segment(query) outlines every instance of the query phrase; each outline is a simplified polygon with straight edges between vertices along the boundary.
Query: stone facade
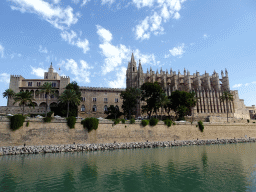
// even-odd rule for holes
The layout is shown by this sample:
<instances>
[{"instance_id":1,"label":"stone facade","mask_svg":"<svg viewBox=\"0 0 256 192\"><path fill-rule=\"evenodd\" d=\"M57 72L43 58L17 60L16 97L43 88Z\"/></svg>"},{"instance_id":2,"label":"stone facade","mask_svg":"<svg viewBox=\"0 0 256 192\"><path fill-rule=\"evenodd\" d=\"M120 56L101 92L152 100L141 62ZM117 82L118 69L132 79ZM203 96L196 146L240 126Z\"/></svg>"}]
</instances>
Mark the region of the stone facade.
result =
<instances>
[{"instance_id":1,"label":"stone facade","mask_svg":"<svg viewBox=\"0 0 256 192\"><path fill-rule=\"evenodd\" d=\"M242 118L250 119L249 111L244 104L243 100L239 99L238 92L237 90L234 91L230 90L228 72L229 71L225 70L225 76L223 71L221 71L221 77L220 79L219 74L214 71L212 75L208 75L210 74L205 72L205 73L201 75L197 72L191 75L189 71L184 69L184 73L182 75L179 70L177 73L171 69L169 74L168 70L164 71L161 68L160 72L156 71L156 72L151 69L144 73L142 67L140 60L138 68L133 53L130 62L128 62L128 66L126 74L126 87L140 88L144 83L149 82L157 82L161 85L167 96L170 96L172 92L177 90L191 92L189 91L194 91L198 100L196 107L195 106L192 112L195 116L222 116L226 114L228 109L229 117ZM221 97L224 91L229 91L233 94L234 100L227 105L225 100L224 103L220 101L220 97ZM140 114L140 109L138 109L138 113Z\"/></svg>"},{"instance_id":2,"label":"stone facade","mask_svg":"<svg viewBox=\"0 0 256 192\"><path fill-rule=\"evenodd\" d=\"M45 93L39 93L41 88L40 88L44 83L48 82L52 83L52 86L55 91L54 95L48 96L48 103L49 107L56 105L58 101L57 97L63 92L66 86L70 83L70 79L69 77L59 76L59 74L58 73L53 71L53 68L51 63L49 70L47 70L49 71L44 73L44 79L26 79L23 77L19 75L11 75L10 78L10 82L9 89L11 89L16 93L20 92L21 91L28 91L32 93L34 101L34 106L39 107L45 107L46 105L46 97ZM19 108L14 108L16 107L11 108L9 107L15 106L19 106L19 102L14 105L13 106L14 100L12 99L11 98L8 106L11 111L18 113L19 112L14 110ZM38 109L33 110L38 113ZM29 110L30 111L34 109L33 108Z\"/></svg>"},{"instance_id":3,"label":"stone facade","mask_svg":"<svg viewBox=\"0 0 256 192\"><path fill-rule=\"evenodd\" d=\"M90 87L80 87L81 94L82 98L81 97L81 102L78 108L78 116L81 117L101 117L103 118L107 116L104 112L108 109L106 108L111 106L109 105L114 105L114 106L119 108L120 112L122 110L121 108L122 104L122 100L120 96L121 91L125 91L125 89L114 88L110 88Z\"/></svg>"}]
</instances>

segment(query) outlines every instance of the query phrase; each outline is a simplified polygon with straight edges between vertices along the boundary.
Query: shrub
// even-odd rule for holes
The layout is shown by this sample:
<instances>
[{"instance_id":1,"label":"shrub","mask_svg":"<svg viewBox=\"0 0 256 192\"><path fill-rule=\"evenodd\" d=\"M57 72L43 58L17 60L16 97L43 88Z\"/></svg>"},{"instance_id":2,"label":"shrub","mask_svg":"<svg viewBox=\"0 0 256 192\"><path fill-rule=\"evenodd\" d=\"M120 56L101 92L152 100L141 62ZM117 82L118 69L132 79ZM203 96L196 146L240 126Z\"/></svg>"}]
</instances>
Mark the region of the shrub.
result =
<instances>
[{"instance_id":1,"label":"shrub","mask_svg":"<svg viewBox=\"0 0 256 192\"><path fill-rule=\"evenodd\" d=\"M51 111L47 113L47 117L51 117L53 113L52 111Z\"/></svg>"},{"instance_id":2,"label":"shrub","mask_svg":"<svg viewBox=\"0 0 256 192\"><path fill-rule=\"evenodd\" d=\"M23 127L23 125L25 118L24 116L20 115L15 115L11 117L10 116L10 120L11 122L10 127L12 130L16 130L20 128L22 125Z\"/></svg>"},{"instance_id":3,"label":"shrub","mask_svg":"<svg viewBox=\"0 0 256 192\"><path fill-rule=\"evenodd\" d=\"M144 127L148 125L149 123L149 121L147 120L142 120L141 123L143 127L144 125Z\"/></svg>"},{"instance_id":4,"label":"shrub","mask_svg":"<svg viewBox=\"0 0 256 192\"><path fill-rule=\"evenodd\" d=\"M125 124L126 120L125 122L125 119L121 119L122 124Z\"/></svg>"},{"instance_id":5,"label":"shrub","mask_svg":"<svg viewBox=\"0 0 256 192\"><path fill-rule=\"evenodd\" d=\"M251 122L249 121L251 120L247 119L247 123Z\"/></svg>"},{"instance_id":6,"label":"shrub","mask_svg":"<svg viewBox=\"0 0 256 192\"><path fill-rule=\"evenodd\" d=\"M66 118L67 120L67 125L68 125L70 129L75 128L76 118L73 116Z\"/></svg>"},{"instance_id":7,"label":"shrub","mask_svg":"<svg viewBox=\"0 0 256 192\"><path fill-rule=\"evenodd\" d=\"M176 125L175 121L174 123L173 121L173 125Z\"/></svg>"},{"instance_id":8,"label":"shrub","mask_svg":"<svg viewBox=\"0 0 256 192\"><path fill-rule=\"evenodd\" d=\"M51 122L52 118L53 117L47 117L43 118L44 122Z\"/></svg>"},{"instance_id":9,"label":"shrub","mask_svg":"<svg viewBox=\"0 0 256 192\"><path fill-rule=\"evenodd\" d=\"M81 121L81 124L83 124L83 127L88 129L89 132L94 129L95 131L98 127L99 121L97 118L93 118L94 117L90 118L87 118Z\"/></svg>"},{"instance_id":10,"label":"shrub","mask_svg":"<svg viewBox=\"0 0 256 192\"><path fill-rule=\"evenodd\" d=\"M29 125L29 121L27 121L26 126L27 128Z\"/></svg>"},{"instance_id":11,"label":"shrub","mask_svg":"<svg viewBox=\"0 0 256 192\"><path fill-rule=\"evenodd\" d=\"M135 124L135 119L133 118L131 119L130 120L130 124Z\"/></svg>"},{"instance_id":12,"label":"shrub","mask_svg":"<svg viewBox=\"0 0 256 192\"><path fill-rule=\"evenodd\" d=\"M114 123L114 125L119 124L120 120L121 119L113 119Z\"/></svg>"},{"instance_id":13,"label":"shrub","mask_svg":"<svg viewBox=\"0 0 256 192\"><path fill-rule=\"evenodd\" d=\"M152 126L153 126L157 125L158 121L158 119L154 118L153 118L149 120L149 124Z\"/></svg>"},{"instance_id":14,"label":"shrub","mask_svg":"<svg viewBox=\"0 0 256 192\"><path fill-rule=\"evenodd\" d=\"M254 121L253 123L255 123Z\"/></svg>"},{"instance_id":15,"label":"shrub","mask_svg":"<svg viewBox=\"0 0 256 192\"><path fill-rule=\"evenodd\" d=\"M165 126L166 124L169 128L173 123L172 121L167 119L168 120L164 120Z\"/></svg>"},{"instance_id":16,"label":"shrub","mask_svg":"<svg viewBox=\"0 0 256 192\"><path fill-rule=\"evenodd\" d=\"M202 133L204 130L204 126L202 121L199 121L198 124L199 129Z\"/></svg>"}]
</instances>

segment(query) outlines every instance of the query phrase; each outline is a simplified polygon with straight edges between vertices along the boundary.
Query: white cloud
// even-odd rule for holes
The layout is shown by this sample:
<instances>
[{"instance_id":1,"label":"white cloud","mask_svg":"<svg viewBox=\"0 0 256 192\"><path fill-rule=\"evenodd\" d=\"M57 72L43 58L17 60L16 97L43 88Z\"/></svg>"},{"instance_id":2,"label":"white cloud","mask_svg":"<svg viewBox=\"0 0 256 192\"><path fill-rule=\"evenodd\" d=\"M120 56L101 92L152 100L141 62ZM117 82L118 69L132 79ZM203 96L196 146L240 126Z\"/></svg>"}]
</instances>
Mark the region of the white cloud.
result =
<instances>
[{"instance_id":1,"label":"white cloud","mask_svg":"<svg viewBox=\"0 0 256 192\"><path fill-rule=\"evenodd\" d=\"M61 0L52 0L54 4L59 4Z\"/></svg>"},{"instance_id":2,"label":"white cloud","mask_svg":"<svg viewBox=\"0 0 256 192\"><path fill-rule=\"evenodd\" d=\"M112 88L125 88L126 86L126 69L125 67L121 67L121 69L119 70L117 70L117 75L115 76L117 76L116 80L112 81L110 81L108 82L108 86Z\"/></svg>"},{"instance_id":3,"label":"white cloud","mask_svg":"<svg viewBox=\"0 0 256 192\"><path fill-rule=\"evenodd\" d=\"M102 4L107 4L107 3L111 4L115 2L115 0L102 0Z\"/></svg>"},{"instance_id":4,"label":"white cloud","mask_svg":"<svg viewBox=\"0 0 256 192\"><path fill-rule=\"evenodd\" d=\"M46 47L43 49L43 48L40 44L39 48L39 52L42 53L43 53L47 54L48 52L48 51Z\"/></svg>"},{"instance_id":5,"label":"white cloud","mask_svg":"<svg viewBox=\"0 0 256 192\"><path fill-rule=\"evenodd\" d=\"M181 18L180 17L179 11L181 10L182 3L183 3L187 0L133 0L132 3L139 9L145 7L153 8L152 9L154 13L150 16L146 16L144 20L140 21L138 25L136 25L134 29L136 38L142 40L151 38L150 37L151 32L155 35L163 34L164 29L162 25L167 22L168 22L170 18L177 19Z\"/></svg>"},{"instance_id":6,"label":"white cloud","mask_svg":"<svg viewBox=\"0 0 256 192\"><path fill-rule=\"evenodd\" d=\"M75 45L80 48L83 49L83 53L85 53L90 50L89 45L89 41L86 39L84 39L84 41L77 37L77 33L72 30L71 31L70 33L66 31L63 31L61 34L62 39L68 42L69 44L74 45Z\"/></svg>"},{"instance_id":7,"label":"white cloud","mask_svg":"<svg viewBox=\"0 0 256 192\"><path fill-rule=\"evenodd\" d=\"M58 66L62 67L63 66L66 70L71 72L71 74L75 75L75 76L74 80L78 82L83 82L90 83L90 77L91 73L92 72L88 71L94 67L90 67L86 61L82 60L80 60L80 66L75 60L71 59L67 59L66 61L62 61Z\"/></svg>"},{"instance_id":8,"label":"white cloud","mask_svg":"<svg viewBox=\"0 0 256 192\"><path fill-rule=\"evenodd\" d=\"M232 87L234 88L238 88L242 86L244 84L236 84Z\"/></svg>"},{"instance_id":9,"label":"white cloud","mask_svg":"<svg viewBox=\"0 0 256 192\"><path fill-rule=\"evenodd\" d=\"M180 46L175 47L172 49L168 51L170 52L172 56L176 56L181 57L185 51L183 50L184 48L184 43Z\"/></svg>"},{"instance_id":10,"label":"white cloud","mask_svg":"<svg viewBox=\"0 0 256 192\"><path fill-rule=\"evenodd\" d=\"M136 7L140 9L140 8L145 7L152 7L154 2L154 0L133 0L133 2L136 6Z\"/></svg>"},{"instance_id":11,"label":"white cloud","mask_svg":"<svg viewBox=\"0 0 256 192\"><path fill-rule=\"evenodd\" d=\"M203 37L204 39L208 39L206 38L210 37L206 34L204 34Z\"/></svg>"},{"instance_id":12,"label":"white cloud","mask_svg":"<svg viewBox=\"0 0 256 192\"><path fill-rule=\"evenodd\" d=\"M79 38L76 44L77 46L78 47L83 49L83 53L85 54L88 50L89 52L90 47L89 49L89 42L86 38L84 41L81 41Z\"/></svg>"},{"instance_id":13,"label":"white cloud","mask_svg":"<svg viewBox=\"0 0 256 192\"><path fill-rule=\"evenodd\" d=\"M98 25L96 25L97 29L97 34L102 38L100 39L104 42L110 42L112 39L112 35L110 31Z\"/></svg>"},{"instance_id":14,"label":"white cloud","mask_svg":"<svg viewBox=\"0 0 256 192\"><path fill-rule=\"evenodd\" d=\"M30 66L32 70L31 74L35 75L41 78L44 78L44 72L47 72L47 69L44 69L40 67L36 68L37 67Z\"/></svg>"},{"instance_id":15,"label":"white cloud","mask_svg":"<svg viewBox=\"0 0 256 192\"><path fill-rule=\"evenodd\" d=\"M2 82L8 84L9 84L10 80L10 74L5 73L1 73L3 74L0 74L0 82Z\"/></svg>"},{"instance_id":16,"label":"white cloud","mask_svg":"<svg viewBox=\"0 0 256 192\"><path fill-rule=\"evenodd\" d=\"M70 33L66 31L63 31L61 34L62 39L63 39L69 43L70 44L74 45L75 43L74 39L78 38L77 37L76 31L75 33L72 29Z\"/></svg>"},{"instance_id":17,"label":"white cloud","mask_svg":"<svg viewBox=\"0 0 256 192\"><path fill-rule=\"evenodd\" d=\"M112 36L111 32L107 30L100 26L97 26L98 31L97 32L100 37L101 40L102 38L102 43L98 46L101 50L102 55L106 58L104 60L104 64L102 67L102 74L105 75L108 73L113 71L119 69L121 65L125 62L126 62L130 61L131 57L132 50L124 45L120 44L115 46L109 42L112 40ZM154 54L149 55L147 54L142 54L137 48L134 52L134 54L137 59L141 59L142 64L149 64L153 65L156 64L155 58Z\"/></svg>"},{"instance_id":18,"label":"white cloud","mask_svg":"<svg viewBox=\"0 0 256 192\"><path fill-rule=\"evenodd\" d=\"M36 14L40 16L45 20L50 23L55 27L59 29L63 30L70 27L71 25L76 24L80 15L79 13L74 14L73 12L73 8L69 6L68 5L65 9L60 7L61 6L51 4L42 0L8 0L14 3L16 5L11 5L11 9L14 10L18 10L22 12L23 13L27 12ZM58 0L54 0L54 4L61 2Z\"/></svg>"},{"instance_id":19,"label":"white cloud","mask_svg":"<svg viewBox=\"0 0 256 192\"><path fill-rule=\"evenodd\" d=\"M0 43L0 53L2 59L4 56L4 48Z\"/></svg>"}]
</instances>

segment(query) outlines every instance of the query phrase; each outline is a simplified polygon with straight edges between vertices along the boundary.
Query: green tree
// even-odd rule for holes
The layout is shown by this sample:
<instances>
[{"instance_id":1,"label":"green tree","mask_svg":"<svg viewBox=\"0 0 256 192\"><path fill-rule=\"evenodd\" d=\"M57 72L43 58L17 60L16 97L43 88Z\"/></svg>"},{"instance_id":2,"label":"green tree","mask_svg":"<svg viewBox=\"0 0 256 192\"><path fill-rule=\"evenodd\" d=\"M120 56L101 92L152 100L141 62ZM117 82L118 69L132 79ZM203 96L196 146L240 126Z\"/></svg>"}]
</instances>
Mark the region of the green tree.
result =
<instances>
[{"instance_id":1,"label":"green tree","mask_svg":"<svg viewBox=\"0 0 256 192\"><path fill-rule=\"evenodd\" d=\"M184 116L189 114L191 111L191 110L196 104L197 98L196 100L195 93L193 92L180 91L176 90L177 91L172 92L171 96L169 96L170 102L170 108L175 112L178 117L178 119L184 119Z\"/></svg>"},{"instance_id":2,"label":"green tree","mask_svg":"<svg viewBox=\"0 0 256 192\"><path fill-rule=\"evenodd\" d=\"M59 102L57 106L58 107L53 107L52 110L57 115L63 116L67 116L67 107L67 103ZM81 92L79 86L78 87L77 82L74 81L70 83L65 87L67 91L68 90L74 90L78 98L81 98ZM69 106L69 113L68 115L71 116L77 117L78 109L79 104L80 106L80 99L78 104L70 103Z\"/></svg>"},{"instance_id":3,"label":"green tree","mask_svg":"<svg viewBox=\"0 0 256 192\"><path fill-rule=\"evenodd\" d=\"M23 106L23 114L22 114L24 117L24 113L25 105L27 105L31 104L34 105L32 104L33 100L34 100L32 95L31 92L25 91L27 92L22 92L24 91L20 92L16 94L15 94L14 98L14 102L13 104L17 103L18 101L19 103L20 104L18 105Z\"/></svg>"},{"instance_id":4,"label":"green tree","mask_svg":"<svg viewBox=\"0 0 256 192\"><path fill-rule=\"evenodd\" d=\"M132 115L136 115L136 111L137 107L136 105L137 105L140 99L141 95L141 90L136 88L127 88L126 91L121 92L120 97L122 98L123 102L122 107L124 114L124 115L128 117L130 120Z\"/></svg>"},{"instance_id":5,"label":"green tree","mask_svg":"<svg viewBox=\"0 0 256 192\"><path fill-rule=\"evenodd\" d=\"M231 91L224 91L222 94L222 96L220 96L220 101L223 102L224 105L224 101L226 101L226 105L227 117L227 123L228 121L228 116L229 110L228 103L229 101L233 101L233 95L229 92Z\"/></svg>"},{"instance_id":6,"label":"green tree","mask_svg":"<svg viewBox=\"0 0 256 192\"><path fill-rule=\"evenodd\" d=\"M141 101L146 102L146 105L142 106L143 111L146 112L149 116L150 119L151 117L151 116L153 109L156 113L160 106L160 105L158 101L161 96L162 92L163 94L164 92L161 87L159 83L157 82L152 83L146 82L148 83L144 83L141 87Z\"/></svg>"},{"instance_id":7,"label":"green tree","mask_svg":"<svg viewBox=\"0 0 256 192\"><path fill-rule=\"evenodd\" d=\"M41 86L40 87L41 89L39 93L45 93L46 101L45 116L45 117L47 116L48 108L49 108L48 105L48 99L49 95L54 94L54 88L52 87L52 83L48 82L45 83Z\"/></svg>"},{"instance_id":8,"label":"green tree","mask_svg":"<svg viewBox=\"0 0 256 192\"><path fill-rule=\"evenodd\" d=\"M15 96L15 92L11 89L6 89L3 93L3 98L7 98L7 106L9 106L9 100L13 97Z\"/></svg>"},{"instance_id":9,"label":"green tree","mask_svg":"<svg viewBox=\"0 0 256 192\"><path fill-rule=\"evenodd\" d=\"M77 105L80 103L80 99L77 95L75 91L76 90L70 89L66 89L61 95L59 98L59 101L62 103L66 103L67 105L67 113L66 117L69 117L69 108L70 103L74 103L72 104Z\"/></svg>"},{"instance_id":10,"label":"green tree","mask_svg":"<svg viewBox=\"0 0 256 192\"><path fill-rule=\"evenodd\" d=\"M107 116L108 119L112 119L115 118L113 119L119 118L122 114L120 111L118 106L110 105L111 106L107 108L107 111L105 111L105 114L108 114L108 118Z\"/></svg>"},{"instance_id":11,"label":"green tree","mask_svg":"<svg viewBox=\"0 0 256 192\"><path fill-rule=\"evenodd\" d=\"M161 93L158 98L158 102L157 100L158 106L162 107L161 108L161 121L162 119L162 114L164 107L166 110L168 103L169 105L170 101L166 95L165 93Z\"/></svg>"}]
</instances>

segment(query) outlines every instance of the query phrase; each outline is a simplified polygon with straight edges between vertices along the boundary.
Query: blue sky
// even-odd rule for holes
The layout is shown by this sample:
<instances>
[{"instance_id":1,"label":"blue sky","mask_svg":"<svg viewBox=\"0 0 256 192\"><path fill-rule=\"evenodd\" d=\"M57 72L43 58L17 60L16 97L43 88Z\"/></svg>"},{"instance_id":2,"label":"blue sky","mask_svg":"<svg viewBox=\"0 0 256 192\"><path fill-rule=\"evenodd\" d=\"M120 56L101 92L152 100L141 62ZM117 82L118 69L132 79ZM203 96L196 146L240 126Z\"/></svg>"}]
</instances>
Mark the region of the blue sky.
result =
<instances>
[{"instance_id":1,"label":"blue sky","mask_svg":"<svg viewBox=\"0 0 256 192\"><path fill-rule=\"evenodd\" d=\"M43 78L43 73L49 68L51 61L55 70L61 75L69 76L72 81L77 81L80 86L109 87L124 88L126 68L133 51L137 62L140 58L144 73L148 68L168 70L172 69L183 73L184 67L192 74L198 71L202 74L206 71L211 75L215 69L219 74L227 68L229 76L231 89L239 91L240 98L244 99L246 106L256 104L256 81L255 77L256 69L256 0L231 0L227 1L219 0L210 1L200 0L1 0L0 5L0 90L2 94L9 86L9 78L10 74L21 75L25 78ZM7 99L0 98L0 106L6 106Z\"/></svg>"}]
</instances>

